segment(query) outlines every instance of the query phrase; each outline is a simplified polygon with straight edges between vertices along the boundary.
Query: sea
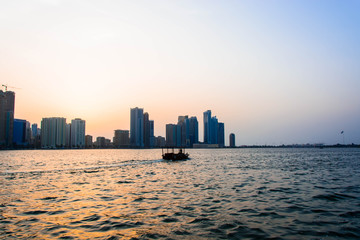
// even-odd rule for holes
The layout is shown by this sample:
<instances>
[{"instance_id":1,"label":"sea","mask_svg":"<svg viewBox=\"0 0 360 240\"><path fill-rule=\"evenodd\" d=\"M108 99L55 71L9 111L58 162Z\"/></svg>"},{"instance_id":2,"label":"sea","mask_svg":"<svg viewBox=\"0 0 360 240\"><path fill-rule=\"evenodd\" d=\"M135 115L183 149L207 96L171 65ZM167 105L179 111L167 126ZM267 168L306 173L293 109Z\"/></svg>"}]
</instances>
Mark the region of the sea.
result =
<instances>
[{"instance_id":1,"label":"sea","mask_svg":"<svg viewBox=\"0 0 360 240\"><path fill-rule=\"evenodd\" d=\"M315 148L263 149L187 149L191 159L184 161L166 161L161 158L161 149L131 150L120 149L96 150L40 150L0 151L0 239L7 239L360 239L360 148Z\"/></svg>"}]
</instances>

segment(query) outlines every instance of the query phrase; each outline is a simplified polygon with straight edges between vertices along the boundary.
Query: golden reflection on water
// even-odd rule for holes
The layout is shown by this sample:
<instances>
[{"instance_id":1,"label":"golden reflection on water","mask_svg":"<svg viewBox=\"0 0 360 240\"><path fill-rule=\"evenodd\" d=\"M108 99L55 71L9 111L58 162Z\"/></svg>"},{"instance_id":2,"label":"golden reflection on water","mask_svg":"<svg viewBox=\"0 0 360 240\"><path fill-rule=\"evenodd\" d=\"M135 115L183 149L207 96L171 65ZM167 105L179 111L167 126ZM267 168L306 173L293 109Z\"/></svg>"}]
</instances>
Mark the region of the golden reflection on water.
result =
<instances>
[{"instance_id":1,"label":"golden reflection on water","mask_svg":"<svg viewBox=\"0 0 360 240\"><path fill-rule=\"evenodd\" d=\"M121 239L142 238L146 239L169 238L180 239L239 238L250 235L254 238L280 238L285 234L294 234L288 227L289 222L293 224L300 219L314 219L322 217L308 209L293 211L292 207L317 204L311 195L318 194L318 189L309 190L315 185L323 184L316 181L317 174L310 178L302 167L312 162L301 162L307 156L300 152L301 159L287 158L290 164L278 161L282 152L267 154L251 151L248 155L239 150L192 150L191 155L193 159L183 162L165 162L160 159L161 150L83 150L64 151L23 151L1 152L0 179L0 215L1 227L0 238L29 238L44 239L65 237L79 239L105 239L112 237ZM331 203L338 213L342 209L346 212L346 203L337 200ZM354 206L360 205L356 197L345 199ZM295 231L308 227L294 225ZM338 222L342 220L335 217L327 222ZM292 169L297 159L299 171ZM323 210L321 202L313 208ZM342 174L335 168L328 172ZM351 182L351 174L346 181ZM356 195L356 186L355 191L349 195ZM336 184L343 185L339 180ZM330 226L324 225L323 230ZM291 164L291 169L286 169Z\"/></svg>"}]
</instances>

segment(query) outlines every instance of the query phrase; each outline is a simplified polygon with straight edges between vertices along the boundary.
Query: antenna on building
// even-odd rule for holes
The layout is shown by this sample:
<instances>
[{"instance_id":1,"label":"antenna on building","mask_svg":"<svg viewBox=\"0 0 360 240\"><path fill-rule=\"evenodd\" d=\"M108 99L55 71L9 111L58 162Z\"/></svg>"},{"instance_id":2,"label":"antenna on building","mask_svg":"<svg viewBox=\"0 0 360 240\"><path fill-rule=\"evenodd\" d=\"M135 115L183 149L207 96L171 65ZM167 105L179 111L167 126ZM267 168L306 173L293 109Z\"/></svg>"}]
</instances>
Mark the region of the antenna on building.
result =
<instances>
[{"instance_id":1,"label":"antenna on building","mask_svg":"<svg viewBox=\"0 0 360 240\"><path fill-rule=\"evenodd\" d=\"M14 87L3 84L2 83L2 87L6 88L5 89L5 93L7 90L7 88L20 89L22 88L20 88Z\"/></svg>"}]
</instances>

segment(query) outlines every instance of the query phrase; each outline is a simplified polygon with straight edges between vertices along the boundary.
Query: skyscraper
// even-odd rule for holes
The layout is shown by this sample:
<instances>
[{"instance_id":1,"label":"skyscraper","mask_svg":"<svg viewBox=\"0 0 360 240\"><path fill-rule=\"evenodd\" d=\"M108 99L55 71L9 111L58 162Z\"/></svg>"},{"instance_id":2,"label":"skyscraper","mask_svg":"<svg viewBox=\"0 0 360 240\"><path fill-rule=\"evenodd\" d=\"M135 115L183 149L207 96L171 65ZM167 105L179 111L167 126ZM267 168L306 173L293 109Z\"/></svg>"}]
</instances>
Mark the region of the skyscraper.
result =
<instances>
[{"instance_id":1,"label":"skyscraper","mask_svg":"<svg viewBox=\"0 0 360 240\"><path fill-rule=\"evenodd\" d=\"M181 145L181 129L180 125L172 124L167 124L166 127L166 144L167 146L180 147Z\"/></svg>"},{"instance_id":2,"label":"skyscraper","mask_svg":"<svg viewBox=\"0 0 360 240\"><path fill-rule=\"evenodd\" d=\"M212 144L218 144L218 120L215 115L214 117L211 118L210 125L210 142L207 143Z\"/></svg>"},{"instance_id":3,"label":"skyscraper","mask_svg":"<svg viewBox=\"0 0 360 240\"><path fill-rule=\"evenodd\" d=\"M85 120L79 119L81 118L76 118L71 121L71 148L85 148Z\"/></svg>"},{"instance_id":4,"label":"skyscraper","mask_svg":"<svg viewBox=\"0 0 360 240\"><path fill-rule=\"evenodd\" d=\"M203 113L204 129L204 143L209 144L211 144L211 131L210 133L211 127L211 110L207 110L207 111Z\"/></svg>"},{"instance_id":5,"label":"skyscraper","mask_svg":"<svg viewBox=\"0 0 360 240\"><path fill-rule=\"evenodd\" d=\"M66 119L64 118L55 117L51 118L43 118L41 122L41 147L44 148L64 148L65 146L66 134Z\"/></svg>"},{"instance_id":6,"label":"skyscraper","mask_svg":"<svg viewBox=\"0 0 360 240\"><path fill-rule=\"evenodd\" d=\"M146 111L144 114L143 120L144 132L144 147L149 148L150 146L150 126L149 115Z\"/></svg>"},{"instance_id":7,"label":"skyscraper","mask_svg":"<svg viewBox=\"0 0 360 240\"><path fill-rule=\"evenodd\" d=\"M4 92L0 89L0 146L11 146L13 142L13 133L14 115L15 97L15 93L11 91L8 91Z\"/></svg>"},{"instance_id":8,"label":"skyscraper","mask_svg":"<svg viewBox=\"0 0 360 240\"><path fill-rule=\"evenodd\" d=\"M154 129L154 121L152 120L149 121L150 131L150 147L154 147L155 145Z\"/></svg>"},{"instance_id":9,"label":"skyscraper","mask_svg":"<svg viewBox=\"0 0 360 240\"><path fill-rule=\"evenodd\" d=\"M28 144L26 137L26 120L16 119L14 119L13 132L13 142L15 146L24 146L24 145Z\"/></svg>"},{"instance_id":10,"label":"skyscraper","mask_svg":"<svg viewBox=\"0 0 360 240\"><path fill-rule=\"evenodd\" d=\"M132 108L130 114L130 143L131 147L141 148L144 147L144 119L143 110L144 109L140 108L135 107L137 108Z\"/></svg>"},{"instance_id":11,"label":"skyscraper","mask_svg":"<svg viewBox=\"0 0 360 240\"><path fill-rule=\"evenodd\" d=\"M225 132L224 123L220 122L218 124L218 131L217 138L218 136L217 142L219 145L219 147L224 147L225 145Z\"/></svg>"},{"instance_id":12,"label":"skyscraper","mask_svg":"<svg viewBox=\"0 0 360 240\"><path fill-rule=\"evenodd\" d=\"M233 133L232 132L229 136L230 147L235 147L235 134Z\"/></svg>"},{"instance_id":13,"label":"skyscraper","mask_svg":"<svg viewBox=\"0 0 360 240\"><path fill-rule=\"evenodd\" d=\"M181 130L181 146L190 146L190 140L189 135L190 137L189 130L189 119L187 115L185 116L179 116L178 119L178 125L180 126Z\"/></svg>"},{"instance_id":14,"label":"skyscraper","mask_svg":"<svg viewBox=\"0 0 360 240\"><path fill-rule=\"evenodd\" d=\"M207 144L218 144L220 148L224 146L225 139L224 136L224 123L219 123L219 122L216 116L212 117L211 116L211 110L207 110L209 111L204 112L204 143Z\"/></svg>"},{"instance_id":15,"label":"skyscraper","mask_svg":"<svg viewBox=\"0 0 360 240\"><path fill-rule=\"evenodd\" d=\"M198 135L198 122L196 117L191 117L189 120L189 132L190 146L192 147L194 143L196 143L195 144L199 142Z\"/></svg>"}]
</instances>

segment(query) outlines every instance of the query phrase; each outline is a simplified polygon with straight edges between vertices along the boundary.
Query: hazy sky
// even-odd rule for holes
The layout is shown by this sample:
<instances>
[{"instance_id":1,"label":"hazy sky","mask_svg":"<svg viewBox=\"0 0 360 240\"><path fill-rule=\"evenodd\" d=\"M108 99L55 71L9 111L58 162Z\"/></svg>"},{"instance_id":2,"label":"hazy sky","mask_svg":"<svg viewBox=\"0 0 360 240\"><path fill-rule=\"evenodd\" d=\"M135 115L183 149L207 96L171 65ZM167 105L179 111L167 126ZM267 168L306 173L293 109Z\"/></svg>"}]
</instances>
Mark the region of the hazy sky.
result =
<instances>
[{"instance_id":1,"label":"hazy sky","mask_svg":"<svg viewBox=\"0 0 360 240\"><path fill-rule=\"evenodd\" d=\"M179 115L198 116L201 141L203 137L203 112L209 109L225 124L226 143L231 132L236 133L236 144L341 143L344 135L345 143L360 143L360 1L303 0L237 1L184 1L136 1L44 0L34 1L0 0L0 82L22 89L7 89L16 91L15 117L40 124L42 117L66 117L68 122L77 117L85 119L87 134L112 138L114 129L129 129L131 107L142 107L155 122L155 135L165 136L165 123L176 123Z\"/></svg>"}]
</instances>

